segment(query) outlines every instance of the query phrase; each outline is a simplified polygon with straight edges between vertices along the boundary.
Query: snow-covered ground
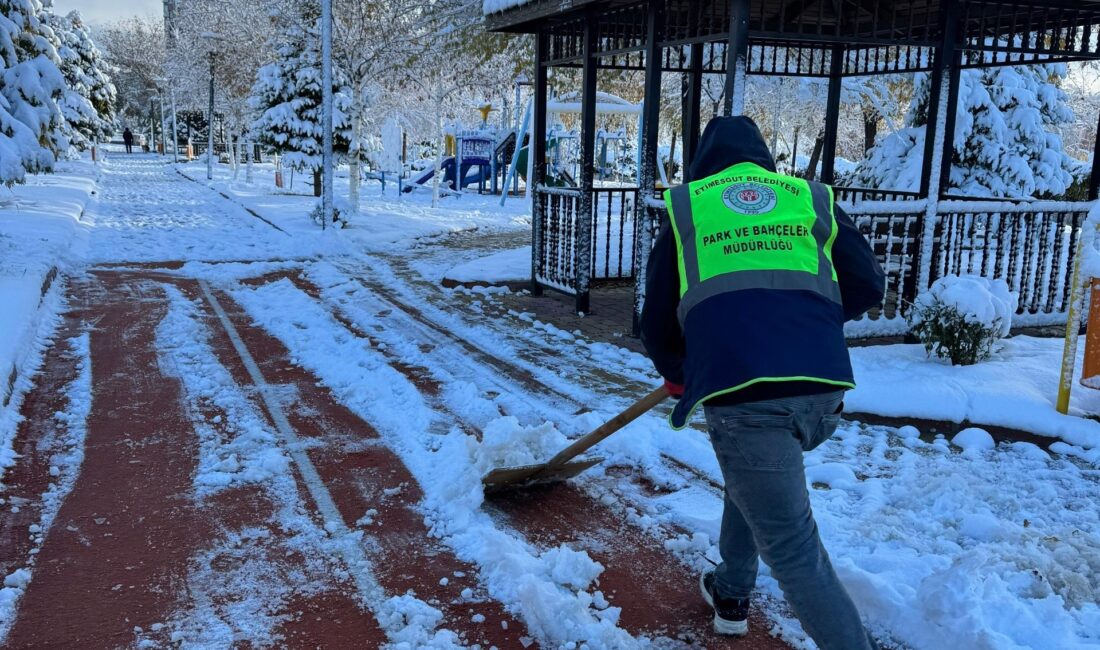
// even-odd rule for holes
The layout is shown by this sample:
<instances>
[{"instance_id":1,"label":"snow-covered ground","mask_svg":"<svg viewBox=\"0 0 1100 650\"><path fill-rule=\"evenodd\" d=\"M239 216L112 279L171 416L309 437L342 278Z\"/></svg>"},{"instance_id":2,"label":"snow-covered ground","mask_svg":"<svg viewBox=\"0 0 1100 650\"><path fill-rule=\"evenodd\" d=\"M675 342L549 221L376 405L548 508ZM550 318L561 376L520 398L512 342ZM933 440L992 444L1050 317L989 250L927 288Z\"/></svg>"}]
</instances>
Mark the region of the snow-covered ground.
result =
<instances>
[{"instance_id":1,"label":"snow-covered ground","mask_svg":"<svg viewBox=\"0 0 1100 650\"><path fill-rule=\"evenodd\" d=\"M547 545L494 512L481 493L480 476L490 467L536 461L618 412L658 381L646 358L507 309L499 289L443 289L438 282L451 269L509 247L526 231L529 216L521 200L500 208L493 197L448 198L434 211L427 193L399 196L370 182L364 188L360 216L346 229L322 233L307 217L315 198L274 192L270 166L258 166L256 184L233 183L222 166L211 188L200 163L182 165L183 176L157 158L115 154L102 167L101 195L74 230L85 233L87 246L72 257L99 264L152 263L160 277L201 278L290 353L281 366L301 369L343 407L378 431L377 444L392 449L424 493L414 510L435 538L476 570L477 585L520 621L542 647L642 648L653 641L620 621L621 609L640 606L627 593L605 594L599 579L620 568L593 559L607 550L588 537ZM1017 336L984 365L957 369L927 358L918 346L864 347L853 352L859 388L848 396L848 409L913 419L916 426L894 428L849 422L805 460L816 517L839 572L876 635L907 648L1100 648L1100 513L1100 423L1079 416L1100 414L1100 393L1077 389L1072 417L1053 414L1060 341ZM407 641L413 648L463 645L447 627L439 607L412 593L381 594L374 576L384 568L364 558L371 550L371 511L347 522L332 508L310 518L302 512L337 487L313 483L305 500L294 480L322 455L324 441L292 438L272 414L300 400L287 386L245 385L217 351L215 338L236 336L206 301L163 283L166 307L154 340L162 375L179 379L198 451L193 498L212 504L235 488L258 485L270 498L285 540L227 532L197 553L177 610L163 621L176 644L228 648L246 628L258 645L278 642L279 606L293 599L285 580L299 580L307 591L334 572L346 580L392 642ZM641 418L598 448L606 460L576 485L587 500L608 508L693 570L714 561L721 514L721 475L706 432L698 427L675 433L659 411ZM922 436L919 419L984 422L1062 439L1048 451L1027 443L996 443L981 430L970 429L952 440ZM794 647L812 648L766 568L757 583L770 624ZM91 390L84 370L71 388L65 430L79 442ZM66 456L56 497L63 498L82 459L75 451ZM230 550L243 561L223 576L209 569L213 558ZM307 557L297 570L281 575L275 552ZM85 336L72 342L73 352L96 363ZM9 576L14 591L34 587L29 573ZM10 441L14 419L0 419L0 440ZM237 610L222 608L229 596L241 598Z\"/></svg>"},{"instance_id":2,"label":"snow-covered ground","mask_svg":"<svg viewBox=\"0 0 1100 650\"><path fill-rule=\"evenodd\" d=\"M27 184L0 191L0 304L4 313L0 320L0 404L9 396L7 381L14 368L22 367L33 349L33 341L43 317L56 310L57 291L43 297L42 290L52 269L67 271L80 256L79 247L87 235L84 211L95 189L99 170L88 160L62 163L56 174L32 176ZM42 301L51 303L44 312L37 309Z\"/></svg>"},{"instance_id":3,"label":"snow-covered ground","mask_svg":"<svg viewBox=\"0 0 1100 650\"><path fill-rule=\"evenodd\" d=\"M504 207L499 206L499 197L473 194L442 198L439 208L431 209L431 193L425 189L400 195L396 182L388 182L383 193L381 182L367 181L361 189L360 214L352 218L348 226L341 234L343 240L353 243L358 250L373 251L393 250L395 245L406 245L419 238L472 229L517 229L530 228L530 211L528 205L521 200L508 201ZM206 180L206 164L197 160L178 166L185 176L230 196L288 232L314 235L318 227L307 217L320 200L312 195L311 177L298 173L292 187L281 190L275 188L275 167L269 163L254 165L254 184L244 183L245 171L240 172L235 182L226 165L217 166L214 181ZM346 170L336 174L335 187L338 195L345 198L349 190ZM285 172L286 183L290 184L290 172Z\"/></svg>"}]
</instances>

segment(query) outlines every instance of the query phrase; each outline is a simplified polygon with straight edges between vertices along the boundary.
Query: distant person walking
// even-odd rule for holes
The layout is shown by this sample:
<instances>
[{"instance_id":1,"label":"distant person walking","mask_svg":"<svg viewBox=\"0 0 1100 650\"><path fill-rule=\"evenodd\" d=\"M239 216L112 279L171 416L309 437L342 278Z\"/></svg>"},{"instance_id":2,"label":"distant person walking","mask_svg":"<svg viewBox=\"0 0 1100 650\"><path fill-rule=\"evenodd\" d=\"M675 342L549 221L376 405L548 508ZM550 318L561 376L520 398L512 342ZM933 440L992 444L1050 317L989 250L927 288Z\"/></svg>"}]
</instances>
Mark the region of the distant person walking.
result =
<instances>
[{"instance_id":1,"label":"distant person walking","mask_svg":"<svg viewBox=\"0 0 1100 650\"><path fill-rule=\"evenodd\" d=\"M132 132L129 128L126 128L123 133L123 138L126 150L126 153L131 154L133 146L134 136Z\"/></svg>"}]
</instances>

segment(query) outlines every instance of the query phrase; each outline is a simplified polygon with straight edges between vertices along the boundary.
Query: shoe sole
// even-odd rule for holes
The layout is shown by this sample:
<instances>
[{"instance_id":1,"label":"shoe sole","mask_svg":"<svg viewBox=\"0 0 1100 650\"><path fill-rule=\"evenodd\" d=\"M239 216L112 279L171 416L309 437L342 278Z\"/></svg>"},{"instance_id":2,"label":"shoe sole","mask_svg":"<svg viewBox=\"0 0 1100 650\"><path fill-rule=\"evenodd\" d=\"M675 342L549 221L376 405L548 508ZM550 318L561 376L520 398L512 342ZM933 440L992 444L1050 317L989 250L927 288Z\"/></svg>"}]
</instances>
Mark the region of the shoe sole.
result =
<instances>
[{"instance_id":1,"label":"shoe sole","mask_svg":"<svg viewBox=\"0 0 1100 650\"><path fill-rule=\"evenodd\" d=\"M747 619L742 621L733 621L722 618L715 610L713 621L713 627L716 633L726 636L745 636L748 631L748 624ZM705 574L700 576L699 583L701 595L709 606L714 610L714 602L712 596L706 588L704 582Z\"/></svg>"}]
</instances>

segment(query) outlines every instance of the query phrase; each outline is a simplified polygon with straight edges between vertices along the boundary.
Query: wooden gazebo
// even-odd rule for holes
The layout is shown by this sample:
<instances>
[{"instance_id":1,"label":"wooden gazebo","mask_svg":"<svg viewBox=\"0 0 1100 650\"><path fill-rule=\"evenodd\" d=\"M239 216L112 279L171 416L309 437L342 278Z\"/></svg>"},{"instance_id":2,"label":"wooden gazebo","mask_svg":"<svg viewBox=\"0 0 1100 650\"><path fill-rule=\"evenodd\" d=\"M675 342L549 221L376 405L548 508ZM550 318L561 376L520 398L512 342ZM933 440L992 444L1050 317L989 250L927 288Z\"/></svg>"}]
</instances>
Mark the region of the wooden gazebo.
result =
<instances>
[{"instance_id":1,"label":"wooden gazebo","mask_svg":"<svg viewBox=\"0 0 1100 650\"><path fill-rule=\"evenodd\" d=\"M977 199L948 196L946 189L958 99L962 68L1100 59L1100 2L1055 0L699 0L520 0L508 9L485 16L490 30L535 34L537 52L533 138L534 174L532 280L536 293L545 287L575 295L578 312L589 312L592 285L606 279L634 279L636 328L644 293L645 260L664 211L657 192L657 138L662 74L686 75L687 99L682 123L684 164L689 164L700 134L701 88L704 74L725 75L724 115L742 113L746 75L814 76L829 79L820 180L833 184L841 85L844 77L922 71L931 73L931 94L920 192L837 188L837 196L875 247L889 273L889 290L884 303L853 332L900 333L906 329L903 317L909 303L936 278L946 273L973 273L1006 279L1020 297L1017 325L1040 325L1064 322L1070 290L1070 265L1082 222L1098 191L1100 155L1094 155L1088 202ZM597 79L599 69L644 69L645 85L641 164L637 187L602 188L594 185ZM582 80L581 171L575 189L547 185L546 153L548 73L554 66L579 68Z\"/></svg>"}]
</instances>

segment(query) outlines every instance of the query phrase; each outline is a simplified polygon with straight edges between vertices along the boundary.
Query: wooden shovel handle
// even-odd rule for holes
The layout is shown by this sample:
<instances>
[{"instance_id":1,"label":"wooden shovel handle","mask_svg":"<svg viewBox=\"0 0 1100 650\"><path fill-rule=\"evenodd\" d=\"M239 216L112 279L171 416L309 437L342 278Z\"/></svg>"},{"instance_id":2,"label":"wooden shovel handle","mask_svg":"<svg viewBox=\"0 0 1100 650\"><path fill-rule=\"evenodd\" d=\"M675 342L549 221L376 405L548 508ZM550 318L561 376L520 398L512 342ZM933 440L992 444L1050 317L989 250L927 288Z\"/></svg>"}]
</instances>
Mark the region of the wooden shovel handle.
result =
<instances>
[{"instance_id":1,"label":"wooden shovel handle","mask_svg":"<svg viewBox=\"0 0 1100 650\"><path fill-rule=\"evenodd\" d=\"M662 386L654 390L611 419L588 434L580 438L553 457L547 464L547 470L559 467L594 446L658 405L664 401L669 395L666 389Z\"/></svg>"}]
</instances>

